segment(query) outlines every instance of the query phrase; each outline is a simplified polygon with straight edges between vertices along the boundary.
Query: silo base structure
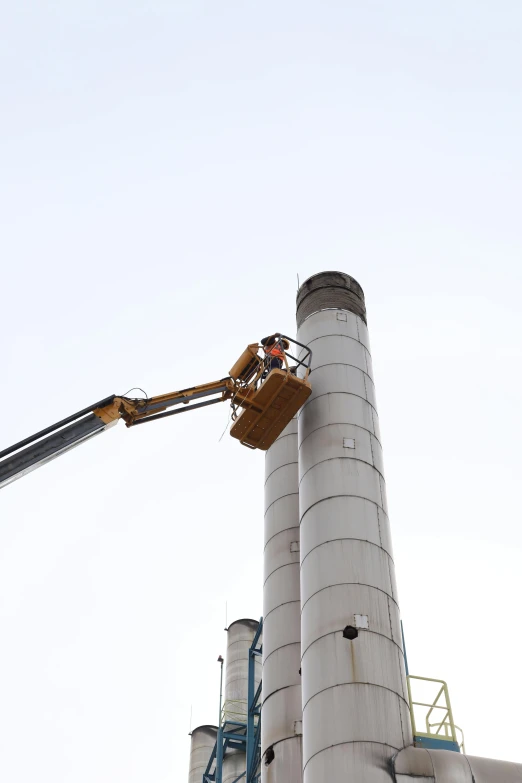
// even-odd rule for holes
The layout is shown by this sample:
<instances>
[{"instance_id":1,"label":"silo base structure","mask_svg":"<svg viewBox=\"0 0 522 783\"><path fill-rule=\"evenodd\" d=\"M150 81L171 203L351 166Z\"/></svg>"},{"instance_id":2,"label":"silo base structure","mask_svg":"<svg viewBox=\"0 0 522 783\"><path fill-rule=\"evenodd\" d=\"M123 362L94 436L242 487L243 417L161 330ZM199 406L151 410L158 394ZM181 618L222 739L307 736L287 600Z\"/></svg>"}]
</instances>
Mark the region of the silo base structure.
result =
<instances>
[{"instance_id":1,"label":"silo base structure","mask_svg":"<svg viewBox=\"0 0 522 783\"><path fill-rule=\"evenodd\" d=\"M301 594L302 698L303 710L303 779L305 783L386 783L392 779L391 758L402 748L412 743L412 738L391 543L381 447L363 293L357 282L343 273L325 272L308 279L299 290L297 300L298 341L312 349L311 396L298 415Z\"/></svg>"}]
</instances>

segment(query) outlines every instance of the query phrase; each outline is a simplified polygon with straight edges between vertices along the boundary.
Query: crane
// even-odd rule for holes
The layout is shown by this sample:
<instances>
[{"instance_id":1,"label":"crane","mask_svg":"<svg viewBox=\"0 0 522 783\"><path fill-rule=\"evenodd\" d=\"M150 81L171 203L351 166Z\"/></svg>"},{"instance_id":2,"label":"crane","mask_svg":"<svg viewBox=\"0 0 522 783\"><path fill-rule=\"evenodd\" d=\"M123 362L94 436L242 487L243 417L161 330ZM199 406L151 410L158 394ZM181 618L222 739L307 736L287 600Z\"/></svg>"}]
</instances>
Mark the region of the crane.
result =
<instances>
[{"instance_id":1,"label":"crane","mask_svg":"<svg viewBox=\"0 0 522 783\"><path fill-rule=\"evenodd\" d=\"M121 418L130 427L230 400L232 425L229 434L249 448L267 450L306 401L312 391L308 376L310 372L312 352L308 347L280 333L275 333L271 348L279 348L278 355L282 356L281 367L273 367L270 354L259 355L260 345L256 343L249 344L230 370L228 376L219 380L153 397L133 398L125 396L111 395L46 428L0 452L0 488L10 483L116 424ZM287 351L291 343L302 349L300 358L296 358ZM296 362L295 366L289 367L288 358Z\"/></svg>"}]
</instances>

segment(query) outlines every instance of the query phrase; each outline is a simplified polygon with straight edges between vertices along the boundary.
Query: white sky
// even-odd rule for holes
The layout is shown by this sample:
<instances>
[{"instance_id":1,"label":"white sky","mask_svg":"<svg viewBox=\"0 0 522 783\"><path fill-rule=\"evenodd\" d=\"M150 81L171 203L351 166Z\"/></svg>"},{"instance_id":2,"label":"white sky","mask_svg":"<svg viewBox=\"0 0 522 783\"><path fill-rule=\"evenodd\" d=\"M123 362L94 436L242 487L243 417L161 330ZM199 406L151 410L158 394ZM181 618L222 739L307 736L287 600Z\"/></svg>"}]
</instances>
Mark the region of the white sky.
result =
<instances>
[{"instance_id":1,"label":"white sky","mask_svg":"<svg viewBox=\"0 0 522 783\"><path fill-rule=\"evenodd\" d=\"M352 274L366 290L399 584L411 672L448 679L457 723L465 728L468 753L520 760L522 532L520 515L522 223L522 5L516 0L272 2L29 0L2 4L0 164L1 307L4 383L1 448L113 392L122 393L137 383L151 395L222 377L246 344L275 329L293 333L296 281L327 268ZM221 436L229 410L217 407L127 431L122 425L3 490L0 501L0 780L16 783L179 783L187 775L190 709L193 726L218 719L218 655L224 651L225 601L229 620L262 614L263 456Z\"/></svg>"}]
</instances>

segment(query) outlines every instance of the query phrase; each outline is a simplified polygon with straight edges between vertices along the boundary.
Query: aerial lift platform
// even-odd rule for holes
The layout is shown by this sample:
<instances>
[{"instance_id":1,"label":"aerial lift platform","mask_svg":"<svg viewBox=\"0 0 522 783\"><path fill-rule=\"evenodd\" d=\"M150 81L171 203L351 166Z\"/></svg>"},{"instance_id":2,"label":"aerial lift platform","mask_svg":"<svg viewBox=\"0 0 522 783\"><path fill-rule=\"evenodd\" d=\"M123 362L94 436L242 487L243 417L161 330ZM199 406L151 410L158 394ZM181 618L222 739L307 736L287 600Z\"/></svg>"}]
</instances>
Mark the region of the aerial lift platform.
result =
<instances>
[{"instance_id":1,"label":"aerial lift platform","mask_svg":"<svg viewBox=\"0 0 522 783\"><path fill-rule=\"evenodd\" d=\"M280 347L283 367L270 370L272 357L259 355L260 346L256 343L250 344L243 352L226 377L220 380L150 398L134 398L112 395L54 424L0 452L0 488L53 459L112 426L122 419L130 427L230 400L232 423L230 434L248 448L267 450L303 405L311 393L309 377L312 353L310 349L285 335L276 332L274 345ZM284 347L284 341L301 349L301 358L293 357ZM288 363L288 358L296 363L291 367Z\"/></svg>"}]
</instances>

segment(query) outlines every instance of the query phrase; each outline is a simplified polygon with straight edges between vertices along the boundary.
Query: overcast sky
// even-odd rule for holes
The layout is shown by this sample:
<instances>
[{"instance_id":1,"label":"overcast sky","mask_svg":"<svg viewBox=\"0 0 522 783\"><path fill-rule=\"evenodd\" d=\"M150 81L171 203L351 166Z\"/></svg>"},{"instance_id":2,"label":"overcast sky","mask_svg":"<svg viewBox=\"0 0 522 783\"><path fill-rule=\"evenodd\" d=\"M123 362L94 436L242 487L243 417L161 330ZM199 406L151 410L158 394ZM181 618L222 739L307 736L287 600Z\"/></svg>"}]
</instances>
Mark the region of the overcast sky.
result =
<instances>
[{"instance_id":1,"label":"overcast sky","mask_svg":"<svg viewBox=\"0 0 522 783\"><path fill-rule=\"evenodd\" d=\"M152 395L224 377L245 345L276 329L293 334L296 281L328 268L353 274L366 293L402 611L411 672L449 681L456 722L465 729L468 753L520 761L522 530L520 513L522 337L522 4L516 0L278 1L142 0L3 2L0 53L0 226L3 389L1 448L109 394L139 385ZM223 433L229 410L220 406L129 430L122 424L0 492L0 780L15 783L182 783L187 777L190 709L193 725L217 721L219 672L226 619L261 616L262 597L263 454L246 450Z\"/></svg>"}]
</instances>

